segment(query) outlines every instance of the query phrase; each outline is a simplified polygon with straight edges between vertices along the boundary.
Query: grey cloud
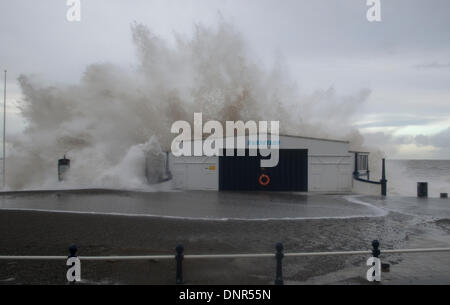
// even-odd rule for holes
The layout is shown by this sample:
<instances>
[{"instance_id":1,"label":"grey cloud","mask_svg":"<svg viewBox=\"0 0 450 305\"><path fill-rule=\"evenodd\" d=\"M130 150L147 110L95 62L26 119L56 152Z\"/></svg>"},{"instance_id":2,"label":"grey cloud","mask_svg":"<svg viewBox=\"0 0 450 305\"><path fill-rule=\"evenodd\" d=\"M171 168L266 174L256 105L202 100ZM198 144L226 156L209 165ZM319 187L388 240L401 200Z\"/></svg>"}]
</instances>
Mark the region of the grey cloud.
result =
<instances>
[{"instance_id":1,"label":"grey cloud","mask_svg":"<svg viewBox=\"0 0 450 305\"><path fill-rule=\"evenodd\" d=\"M385 132L363 133L365 145L378 148L384 151L388 158L393 157L398 157L399 145L410 145L412 144L420 147L431 146L435 149L426 156L439 159L449 159L450 153L450 127L442 131L432 135L424 135L420 134L415 136L411 136L407 135L397 136L391 133ZM413 151L409 152L416 158L424 158L417 154Z\"/></svg>"},{"instance_id":2,"label":"grey cloud","mask_svg":"<svg viewBox=\"0 0 450 305\"><path fill-rule=\"evenodd\" d=\"M357 124L356 126L359 128L380 127L397 127L416 126L425 125L442 120L439 118L416 118L400 119L396 118L398 119L379 120L374 122Z\"/></svg>"},{"instance_id":3,"label":"grey cloud","mask_svg":"<svg viewBox=\"0 0 450 305\"><path fill-rule=\"evenodd\" d=\"M440 132L433 135L428 136L424 135L418 135L415 137L415 141L418 146L424 146L429 145L440 148L450 148L450 127Z\"/></svg>"},{"instance_id":4,"label":"grey cloud","mask_svg":"<svg viewBox=\"0 0 450 305\"><path fill-rule=\"evenodd\" d=\"M415 137L415 141L418 146L425 146L429 145L429 137L424 135L418 135Z\"/></svg>"},{"instance_id":5,"label":"grey cloud","mask_svg":"<svg viewBox=\"0 0 450 305\"><path fill-rule=\"evenodd\" d=\"M390 133L382 132L368 133L364 133L365 140L379 145L387 144L391 145L395 145L414 144L418 146L433 146L437 148L450 148L450 127L437 133L431 135L427 135L419 134L415 136L401 135L403 136L396 136Z\"/></svg>"},{"instance_id":6,"label":"grey cloud","mask_svg":"<svg viewBox=\"0 0 450 305\"><path fill-rule=\"evenodd\" d=\"M416 68L420 70L421 69L446 69L450 68L450 63L441 63L434 61L435 62L424 64L420 64L415 66Z\"/></svg>"},{"instance_id":7,"label":"grey cloud","mask_svg":"<svg viewBox=\"0 0 450 305\"><path fill-rule=\"evenodd\" d=\"M372 133L365 133L364 135L366 143L367 142L372 142L373 144L380 145L384 145L388 144L390 145L395 144L393 145L406 144L410 144L414 142L414 137L412 136L408 136L404 135L400 136L396 136L390 133L382 132L376 132Z\"/></svg>"}]
</instances>

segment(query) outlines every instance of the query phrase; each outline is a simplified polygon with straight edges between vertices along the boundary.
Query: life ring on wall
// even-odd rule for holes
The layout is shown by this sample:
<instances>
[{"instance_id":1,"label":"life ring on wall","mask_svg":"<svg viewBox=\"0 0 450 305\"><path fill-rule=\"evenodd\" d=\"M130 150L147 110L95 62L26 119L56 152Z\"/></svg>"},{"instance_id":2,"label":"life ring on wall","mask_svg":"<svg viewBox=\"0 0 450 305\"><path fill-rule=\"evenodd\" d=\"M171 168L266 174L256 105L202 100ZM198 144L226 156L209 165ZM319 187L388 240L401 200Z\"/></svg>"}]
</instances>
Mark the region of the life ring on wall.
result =
<instances>
[{"instance_id":1,"label":"life ring on wall","mask_svg":"<svg viewBox=\"0 0 450 305\"><path fill-rule=\"evenodd\" d=\"M264 174L263 174L259 177L259 181L260 185L265 186L269 185L270 181L270 177L268 175Z\"/></svg>"}]
</instances>

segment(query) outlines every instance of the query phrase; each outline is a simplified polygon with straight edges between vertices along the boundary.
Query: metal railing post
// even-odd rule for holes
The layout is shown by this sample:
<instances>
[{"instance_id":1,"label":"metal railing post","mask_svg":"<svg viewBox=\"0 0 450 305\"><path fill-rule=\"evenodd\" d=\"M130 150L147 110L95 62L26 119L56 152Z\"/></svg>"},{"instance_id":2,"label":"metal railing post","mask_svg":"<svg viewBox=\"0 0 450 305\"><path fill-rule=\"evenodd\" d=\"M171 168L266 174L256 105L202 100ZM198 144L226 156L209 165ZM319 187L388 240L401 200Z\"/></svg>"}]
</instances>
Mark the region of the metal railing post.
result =
<instances>
[{"instance_id":1,"label":"metal railing post","mask_svg":"<svg viewBox=\"0 0 450 305\"><path fill-rule=\"evenodd\" d=\"M73 246L72 244L69 248L69 254L68 258L73 257L77 257L76 252L77 254L77 246L73 244Z\"/></svg>"},{"instance_id":2,"label":"metal railing post","mask_svg":"<svg viewBox=\"0 0 450 305\"><path fill-rule=\"evenodd\" d=\"M373 240L372 243L372 256L378 258L381 253L381 251L379 249L380 244L378 240Z\"/></svg>"},{"instance_id":3,"label":"metal railing post","mask_svg":"<svg viewBox=\"0 0 450 305\"><path fill-rule=\"evenodd\" d=\"M68 251L69 249L69 254L68 258L75 257L77 257L77 246L74 244L73 244L69 247ZM74 280L69 282L70 285L73 285L77 282ZM74 262L71 267L72 267L76 264ZM74 270L72 274L76 273L75 272Z\"/></svg>"},{"instance_id":4,"label":"metal railing post","mask_svg":"<svg viewBox=\"0 0 450 305\"><path fill-rule=\"evenodd\" d=\"M183 251L184 253L184 248L182 244L176 246L176 253L177 253L175 257L176 261L176 284L181 285L179 284L183 284L182 266L182 262L184 257Z\"/></svg>"},{"instance_id":5,"label":"metal railing post","mask_svg":"<svg viewBox=\"0 0 450 305\"><path fill-rule=\"evenodd\" d=\"M282 270L282 260L284 256L283 250L284 248L282 244L283 243L277 243L276 246L276 256L275 254L276 260L276 274L275 285L284 285Z\"/></svg>"},{"instance_id":6,"label":"metal railing post","mask_svg":"<svg viewBox=\"0 0 450 305\"><path fill-rule=\"evenodd\" d=\"M372 243L372 256L376 258L379 258L379 256L381 253L380 249L379 248L380 244L378 240L373 240ZM375 278L377 270L374 270L372 274ZM379 282L376 280L375 280L375 281Z\"/></svg>"}]
</instances>

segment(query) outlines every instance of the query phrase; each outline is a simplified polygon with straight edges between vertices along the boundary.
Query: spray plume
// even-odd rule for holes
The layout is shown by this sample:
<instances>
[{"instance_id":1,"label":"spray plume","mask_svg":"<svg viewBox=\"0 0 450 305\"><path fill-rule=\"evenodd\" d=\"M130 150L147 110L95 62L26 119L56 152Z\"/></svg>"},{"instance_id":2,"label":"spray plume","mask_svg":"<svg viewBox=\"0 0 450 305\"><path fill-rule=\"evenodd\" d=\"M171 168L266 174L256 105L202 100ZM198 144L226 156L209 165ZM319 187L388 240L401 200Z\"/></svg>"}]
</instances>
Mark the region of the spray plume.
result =
<instances>
[{"instance_id":1,"label":"spray plume","mask_svg":"<svg viewBox=\"0 0 450 305\"><path fill-rule=\"evenodd\" d=\"M295 135L344 138L352 141L353 148L359 148L363 141L361 135L351 127L352 120L371 92L365 88L352 96L338 96L333 88L319 90L309 95L302 94L281 63L276 63L272 69L264 69L248 49L242 36L234 27L223 21L215 27L196 26L193 35L187 38L177 35L173 46L154 34L143 24L133 24L131 29L138 59L138 66L131 73L113 64L93 64L87 67L79 84L44 86L36 77L23 75L18 78L24 98L20 103L21 114L28 124L22 135L11 142L12 148L8 158L8 188L13 189L57 187L56 160L66 153L72 161L66 187L148 188L144 166L147 155L159 161L164 151L168 151L174 135L170 134L170 126L177 120L193 121L193 112L202 112L205 120L244 120L280 120L280 133Z\"/></svg>"}]
</instances>

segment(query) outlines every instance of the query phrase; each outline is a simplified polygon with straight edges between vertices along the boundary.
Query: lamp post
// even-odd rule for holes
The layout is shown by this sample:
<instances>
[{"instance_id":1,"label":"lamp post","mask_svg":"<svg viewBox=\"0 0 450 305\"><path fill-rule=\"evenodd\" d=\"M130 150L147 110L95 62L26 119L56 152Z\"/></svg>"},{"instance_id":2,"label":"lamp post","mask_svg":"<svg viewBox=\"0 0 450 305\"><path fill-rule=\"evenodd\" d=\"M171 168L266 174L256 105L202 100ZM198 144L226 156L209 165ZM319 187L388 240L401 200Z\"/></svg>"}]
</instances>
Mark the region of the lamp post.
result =
<instances>
[{"instance_id":1,"label":"lamp post","mask_svg":"<svg viewBox=\"0 0 450 305\"><path fill-rule=\"evenodd\" d=\"M5 162L6 156L5 151L6 151L5 147L6 141L6 86L7 74L7 70L5 70L4 73L4 107L3 126L3 170L2 168L3 180L2 178L3 189L5 188L6 184L6 171Z\"/></svg>"},{"instance_id":2,"label":"lamp post","mask_svg":"<svg viewBox=\"0 0 450 305\"><path fill-rule=\"evenodd\" d=\"M382 176L380 181L381 185L381 194L382 196L386 196L387 194L387 188L386 171L385 158L383 158L382 161Z\"/></svg>"}]
</instances>

